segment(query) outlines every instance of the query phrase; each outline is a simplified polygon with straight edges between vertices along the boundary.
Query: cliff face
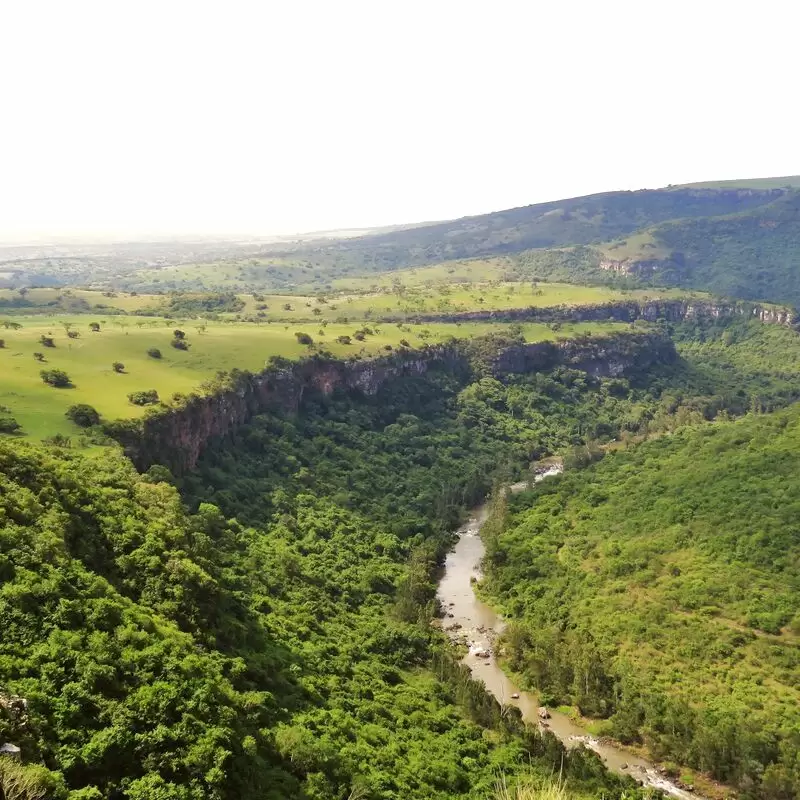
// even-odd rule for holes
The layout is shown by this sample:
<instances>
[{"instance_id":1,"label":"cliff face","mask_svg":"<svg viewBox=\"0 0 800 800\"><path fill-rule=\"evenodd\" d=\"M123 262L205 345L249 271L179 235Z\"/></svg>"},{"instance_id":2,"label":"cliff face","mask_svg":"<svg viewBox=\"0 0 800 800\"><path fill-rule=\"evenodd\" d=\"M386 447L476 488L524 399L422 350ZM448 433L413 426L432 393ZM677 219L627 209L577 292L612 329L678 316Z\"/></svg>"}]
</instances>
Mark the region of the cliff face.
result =
<instances>
[{"instance_id":1,"label":"cliff face","mask_svg":"<svg viewBox=\"0 0 800 800\"><path fill-rule=\"evenodd\" d=\"M671 363L676 360L677 354L671 340L658 334L645 333L641 334L620 334L604 337L575 339L517 345L505 349L499 353L495 362L494 374L521 374L552 369L558 366L565 366L583 371L597 377L617 377L661 363Z\"/></svg>"},{"instance_id":2,"label":"cliff face","mask_svg":"<svg viewBox=\"0 0 800 800\"><path fill-rule=\"evenodd\" d=\"M111 423L106 431L122 444L126 453L141 472L156 464L164 465L178 476L192 469L205 449L214 442L223 439L260 412L275 408L294 413L299 410L305 397L327 395L337 391L355 392L369 396L391 381L425 374L432 370L446 370L467 384L472 373L470 348L462 342L358 362L347 362L330 359L312 359L267 369L258 374L238 373L216 391L205 396L193 396L181 407L156 409L140 420ZM594 375L615 376L659 362L668 362L677 358L671 340L658 335L628 333L605 337L590 337L554 342L501 344L489 360L491 372L496 376L548 370L561 365L586 371Z\"/></svg>"},{"instance_id":3,"label":"cliff face","mask_svg":"<svg viewBox=\"0 0 800 800\"><path fill-rule=\"evenodd\" d=\"M757 319L765 323L793 326L798 324L797 314L791 309L741 302L719 302L686 299L674 300L630 301L580 306L566 306L542 308L533 307L495 311L478 311L438 315L421 315L415 318L421 321L519 321L556 322L597 321L613 321L630 322L640 319L651 321L662 319L673 322L706 318L715 319L746 317Z\"/></svg>"}]
</instances>

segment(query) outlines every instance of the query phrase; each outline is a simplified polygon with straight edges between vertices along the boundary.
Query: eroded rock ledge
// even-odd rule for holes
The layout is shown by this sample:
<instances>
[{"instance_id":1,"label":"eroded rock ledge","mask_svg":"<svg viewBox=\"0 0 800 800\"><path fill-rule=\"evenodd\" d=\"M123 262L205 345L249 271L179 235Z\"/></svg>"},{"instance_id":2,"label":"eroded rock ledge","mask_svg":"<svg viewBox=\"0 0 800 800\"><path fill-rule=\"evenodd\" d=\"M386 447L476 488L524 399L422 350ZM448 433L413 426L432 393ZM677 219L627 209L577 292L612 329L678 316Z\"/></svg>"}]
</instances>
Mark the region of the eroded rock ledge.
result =
<instances>
[{"instance_id":1,"label":"eroded rock ledge","mask_svg":"<svg viewBox=\"0 0 800 800\"><path fill-rule=\"evenodd\" d=\"M533 343L522 343L499 339L460 341L397 353L364 361L352 361L315 357L296 362L277 362L258 374L235 372L214 391L206 395L192 395L180 406L155 409L139 420L117 421L106 426L107 433L120 442L138 469L144 471L154 464L165 465L177 476L193 469L204 450L211 444L228 436L258 413L271 409L293 412L299 410L305 397L342 391L374 396L391 381L423 375L432 370L445 370L456 376L466 385L474 375L477 362L495 376L548 370L563 365L596 375L617 376L658 363L668 363L677 357L672 341L659 333L629 333Z\"/></svg>"}]
</instances>

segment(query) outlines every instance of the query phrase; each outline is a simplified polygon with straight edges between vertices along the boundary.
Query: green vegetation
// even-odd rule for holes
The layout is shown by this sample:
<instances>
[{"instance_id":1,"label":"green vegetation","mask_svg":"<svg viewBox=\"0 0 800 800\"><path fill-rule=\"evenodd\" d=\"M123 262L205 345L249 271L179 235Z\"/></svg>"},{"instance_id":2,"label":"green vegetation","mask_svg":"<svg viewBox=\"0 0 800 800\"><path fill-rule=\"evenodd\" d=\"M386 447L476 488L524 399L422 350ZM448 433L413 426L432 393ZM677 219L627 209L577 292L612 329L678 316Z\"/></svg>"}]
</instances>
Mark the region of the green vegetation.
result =
<instances>
[{"instance_id":1,"label":"green vegetation","mask_svg":"<svg viewBox=\"0 0 800 800\"><path fill-rule=\"evenodd\" d=\"M0 799L47 800L641 800L650 795L582 749L567 753L554 737L524 724L516 708L502 707L474 682L435 622L437 570L466 511L499 485L530 476L532 461L560 454L568 473L515 497L495 491L482 592L511 619L497 650L505 665L547 702L592 717L591 730L649 750L679 780L685 766L739 787L741 800L797 800L800 796L800 541L800 335L791 328L746 319L646 324L465 322L462 313L708 296L695 291L797 303L800 185L794 177L594 195L453 221L312 241L90 245L75 253L15 250L0 275L0 511L0 740L21 747L20 761L0 754ZM379 363L404 365L395 377L358 364L346 374L375 380L376 395L337 386L335 356L352 362L447 341L459 339L424 371L403 352ZM199 395L226 389L227 422L249 419L237 427L195 431L191 413L215 408ZM578 337L558 360L518 344ZM138 474L116 445L142 432ZM246 394L267 363L276 369L259 384L275 403ZM665 363L636 356L645 340Z\"/></svg>"},{"instance_id":2,"label":"green vegetation","mask_svg":"<svg viewBox=\"0 0 800 800\"><path fill-rule=\"evenodd\" d=\"M800 721L800 570L796 518L800 500L797 454L800 450L800 407L789 411L689 429L605 457L599 464L550 482L498 511L507 518L488 540L485 590L513 620L503 639L507 664L528 684L541 690L547 703L574 702L583 713L608 719L605 731L625 741L644 741L657 756L693 766L747 789L747 797L794 798L800 790L796 759Z\"/></svg>"},{"instance_id":3,"label":"green vegetation","mask_svg":"<svg viewBox=\"0 0 800 800\"><path fill-rule=\"evenodd\" d=\"M65 416L80 427L87 428L100 424L100 415L93 407L87 404L77 404L72 406L66 411Z\"/></svg>"},{"instance_id":4,"label":"green vegetation","mask_svg":"<svg viewBox=\"0 0 800 800\"><path fill-rule=\"evenodd\" d=\"M368 800L451 799L492 795L499 770L545 778L560 769L575 797L640 798L631 781L608 776L597 758L581 750L568 755L554 739L523 727L516 713L502 709L469 679L432 626L435 566L449 540L446 531L489 485L498 463L505 463L503 442L469 434L452 412L453 379L443 374L428 381L400 382L378 400L310 397L300 416L264 415L208 458L200 474L188 477L184 489L196 512L188 514L163 467L140 477L115 450L89 456L17 443L0 443L0 603L2 692L27 698L25 719L0 714L0 738L20 744L27 760L48 765L40 778L74 791L70 798L211 800L364 798Z\"/></svg>"},{"instance_id":5,"label":"green vegetation","mask_svg":"<svg viewBox=\"0 0 800 800\"><path fill-rule=\"evenodd\" d=\"M291 325L188 320L180 322L184 339L175 337L176 319L113 316L97 321L98 330L73 341L62 335L64 322L87 329L80 317L16 317L5 335L6 347L0 351L0 368L4 377L0 389L0 403L9 407L27 435L40 439L56 434L74 436L80 433L63 415L75 403L91 403L106 420L140 416L145 409L130 404L126 398L133 392L155 389L162 400L203 390L204 383L233 367L259 372L272 355L295 358L308 354L309 348L298 341L294 333L303 331ZM371 324L371 333L355 344L338 341L340 336L352 337L361 326L354 323L331 323L313 335L317 348L343 357L365 357L385 351L386 345L397 348L403 340L413 347L445 340L450 337L469 338L503 328L501 324L481 323L415 325ZM609 323L584 323L563 326L557 332L542 324L525 325L522 330L529 341L624 329ZM57 347L48 349L46 367L66 372L74 387L58 392L43 384L40 372L44 366L33 358L42 335L52 336ZM116 361L126 364L124 373L114 374L111 365ZM173 341L184 342L186 349L170 347Z\"/></svg>"}]
</instances>

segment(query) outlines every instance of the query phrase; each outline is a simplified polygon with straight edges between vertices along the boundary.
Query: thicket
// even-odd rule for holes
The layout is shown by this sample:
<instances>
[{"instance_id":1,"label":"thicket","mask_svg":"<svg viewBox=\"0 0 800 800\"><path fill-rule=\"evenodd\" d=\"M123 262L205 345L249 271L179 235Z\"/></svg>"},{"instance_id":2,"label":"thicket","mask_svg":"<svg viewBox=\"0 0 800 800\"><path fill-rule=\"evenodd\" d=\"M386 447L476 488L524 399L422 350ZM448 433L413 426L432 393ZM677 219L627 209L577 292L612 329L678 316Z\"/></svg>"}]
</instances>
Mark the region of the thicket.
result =
<instances>
[{"instance_id":1,"label":"thicket","mask_svg":"<svg viewBox=\"0 0 800 800\"><path fill-rule=\"evenodd\" d=\"M569 368L500 381L480 371L472 380L444 371L396 380L373 397L339 392L327 398L307 392L298 414L265 413L205 454L197 471L183 479L178 493L167 470L155 466L143 477L114 452L87 455L11 442L0 444L0 691L28 699L26 721L0 714L0 740L18 743L27 762L40 763L81 800L89 797L175 800L363 797L367 800L491 797L499 771L533 770L548 776L563 763L569 786L588 796L636 798L638 789L603 772L599 760L583 752L565 757L558 742L525 729L471 683L433 630L435 569L463 512L497 483L522 475L533 457L621 436L665 431L730 410L747 409L756 393L779 405L796 385L794 340L762 339L764 327L745 326L727 343L724 329L695 330L681 346L694 359L625 378L596 378ZM750 362L749 347L782 348L760 373Z\"/></svg>"},{"instance_id":2,"label":"thicket","mask_svg":"<svg viewBox=\"0 0 800 800\"><path fill-rule=\"evenodd\" d=\"M693 766L741 787L743 797L784 800L800 797L800 559L800 407L785 411L686 429L621 452L609 453L599 464L549 482L498 510L506 518L488 526L485 590L512 620L502 642L508 666L528 685L540 689L545 703L575 703L583 713L607 719L605 731L626 742L645 742L657 756Z\"/></svg>"}]
</instances>

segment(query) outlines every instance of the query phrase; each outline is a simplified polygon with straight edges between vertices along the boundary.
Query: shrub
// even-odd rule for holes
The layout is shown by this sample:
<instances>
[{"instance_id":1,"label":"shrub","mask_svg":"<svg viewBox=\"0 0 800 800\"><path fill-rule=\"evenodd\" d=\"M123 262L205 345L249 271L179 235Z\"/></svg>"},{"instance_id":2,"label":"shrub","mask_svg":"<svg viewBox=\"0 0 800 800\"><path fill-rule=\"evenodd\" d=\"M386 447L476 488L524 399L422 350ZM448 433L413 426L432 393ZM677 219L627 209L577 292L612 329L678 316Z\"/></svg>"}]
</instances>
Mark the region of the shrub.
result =
<instances>
[{"instance_id":1,"label":"shrub","mask_svg":"<svg viewBox=\"0 0 800 800\"><path fill-rule=\"evenodd\" d=\"M147 350L147 355L152 358L157 359L162 359L162 354L159 348L151 348Z\"/></svg>"},{"instance_id":2,"label":"shrub","mask_svg":"<svg viewBox=\"0 0 800 800\"><path fill-rule=\"evenodd\" d=\"M20 430L21 426L13 417L8 416L6 417L0 417L0 433L10 434Z\"/></svg>"},{"instance_id":3,"label":"shrub","mask_svg":"<svg viewBox=\"0 0 800 800\"><path fill-rule=\"evenodd\" d=\"M295 336L298 342L299 343L304 345L309 346L313 345L313 338L309 334L301 332L296 332Z\"/></svg>"},{"instance_id":4,"label":"shrub","mask_svg":"<svg viewBox=\"0 0 800 800\"><path fill-rule=\"evenodd\" d=\"M123 373L125 369L124 363L118 361L114 361L112 365L113 371L117 373Z\"/></svg>"},{"instance_id":5,"label":"shrub","mask_svg":"<svg viewBox=\"0 0 800 800\"><path fill-rule=\"evenodd\" d=\"M157 392L155 389L132 392L127 395L128 399L132 404L141 406L155 404L159 402L159 397Z\"/></svg>"},{"instance_id":6,"label":"shrub","mask_svg":"<svg viewBox=\"0 0 800 800\"><path fill-rule=\"evenodd\" d=\"M404 347L410 347L410 344L407 339L403 338L404 339L401 339L399 344Z\"/></svg>"},{"instance_id":7,"label":"shrub","mask_svg":"<svg viewBox=\"0 0 800 800\"><path fill-rule=\"evenodd\" d=\"M42 335L39 340L41 344L45 347L53 348L56 346L53 337Z\"/></svg>"},{"instance_id":8,"label":"shrub","mask_svg":"<svg viewBox=\"0 0 800 800\"><path fill-rule=\"evenodd\" d=\"M71 339L75 339L79 338L80 335L78 331L74 330L68 330L67 332L67 336Z\"/></svg>"},{"instance_id":9,"label":"shrub","mask_svg":"<svg viewBox=\"0 0 800 800\"><path fill-rule=\"evenodd\" d=\"M5 341L4 339L0 339L0 349L4 348L5 346Z\"/></svg>"},{"instance_id":10,"label":"shrub","mask_svg":"<svg viewBox=\"0 0 800 800\"><path fill-rule=\"evenodd\" d=\"M351 337L347 335L341 335L337 337L337 341L338 343L346 345L350 345L352 341Z\"/></svg>"},{"instance_id":11,"label":"shrub","mask_svg":"<svg viewBox=\"0 0 800 800\"><path fill-rule=\"evenodd\" d=\"M44 443L60 447L71 447L71 438L58 433L48 437L44 438L43 441Z\"/></svg>"},{"instance_id":12,"label":"shrub","mask_svg":"<svg viewBox=\"0 0 800 800\"><path fill-rule=\"evenodd\" d=\"M190 345L182 338L174 338L171 342L171 346L176 349L187 351Z\"/></svg>"},{"instance_id":13,"label":"shrub","mask_svg":"<svg viewBox=\"0 0 800 800\"><path fill-rule=\"evenodd\" d=\"M36 361L43 362L45 359L44 354L40 352L36 352L32 355Z\"/></svg>"},{"instance_id":14,"label":"shrub","mask_svg":"<svg viewBox=\"0 0 800 800\"><path fill-rule=\"evenodd\" d=\"M99 332L100 330L100 324L96 322L93 322L89 324L89 329L93 332Z\"/></svg>"},{"instance_id":15,"label":"shrub","mask_svg":"<svg viewBox=\"0 0 800 800\"><path fill-rule=\"evenodd\" d=\"M175 339L181 340L185 339L185 332L179 329L175 329L173 332L173 335Z\"/></svg>"},{"instance_id":16,"label":"shrub","mask_svg":"<svg viewBox=\"0 0 800 800\"><path fill-rule=\"evenodd\" d=\"M89 428L100 423L100 416L96 409L90 405L86 404L74 404L65 413L66 417L80 427Z\"/></svg>"},{"instance_id":17,"label":"shrub","mask_svg":"<svg viewBox=\"0 0 800 800\"><path fill-rule=\"evenodd\" d=\"M72 382L67 373L62 370L56 369L49 370L42 370L40 373L43 382L53 387L60 388L67 388L72 386Z\"/></svg>"}]
</instances>

